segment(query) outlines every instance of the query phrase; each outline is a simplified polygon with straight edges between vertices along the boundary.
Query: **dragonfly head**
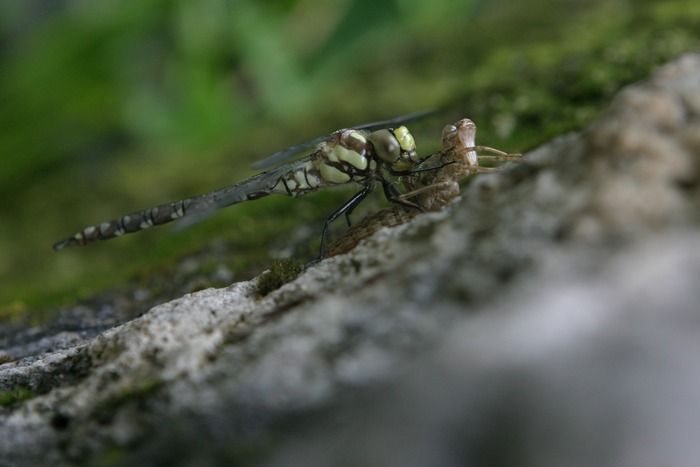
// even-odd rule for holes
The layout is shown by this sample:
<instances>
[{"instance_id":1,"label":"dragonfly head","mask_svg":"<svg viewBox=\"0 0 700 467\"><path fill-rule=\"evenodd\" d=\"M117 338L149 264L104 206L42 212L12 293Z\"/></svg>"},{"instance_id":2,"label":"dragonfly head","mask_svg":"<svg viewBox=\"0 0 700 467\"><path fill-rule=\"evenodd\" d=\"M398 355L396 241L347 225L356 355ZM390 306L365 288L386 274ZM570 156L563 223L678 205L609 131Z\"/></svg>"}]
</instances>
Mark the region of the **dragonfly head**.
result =
<instances>
[{"instance_id":1,"label":"dragonfly head","mask_svg":"<svg viewBox=\"0 0 700 467\"><path fill-rule=\"evenodd\" d=\"M413 137L405 126L401 126L395 129L384 129L376 131L370 134L369 139L375 149L375 153L381 161L390 164L392 169L396 171L404 171L408 170L419 161L416 151L416 145Z\"/></svg>"}]
</instances>

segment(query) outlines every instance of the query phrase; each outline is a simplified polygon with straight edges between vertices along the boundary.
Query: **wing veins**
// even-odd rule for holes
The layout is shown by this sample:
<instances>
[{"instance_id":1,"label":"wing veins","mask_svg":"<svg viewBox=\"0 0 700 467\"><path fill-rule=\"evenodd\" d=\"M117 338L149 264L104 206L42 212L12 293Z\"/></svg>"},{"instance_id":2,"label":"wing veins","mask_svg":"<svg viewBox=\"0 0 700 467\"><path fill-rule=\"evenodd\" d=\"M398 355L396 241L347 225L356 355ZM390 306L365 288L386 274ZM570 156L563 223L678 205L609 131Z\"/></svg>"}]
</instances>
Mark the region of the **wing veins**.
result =
<instances>
[{"instance_id":1,"label":"wing veins","mask_svg":"<svg viewBox=\"0 0 700 467\"><path fill-rule=\"evenodd\" d=\"M265 194L274 187L282 176L305 164L313 156L310 155L293 163L286 164L258 174L235 184L189 199L190 203L185 216L175 224L173 230L178 231L188 228L204 220L214 214L219 210L249 199L250 196L259 193Z\"/></svg>"}]
</instances>

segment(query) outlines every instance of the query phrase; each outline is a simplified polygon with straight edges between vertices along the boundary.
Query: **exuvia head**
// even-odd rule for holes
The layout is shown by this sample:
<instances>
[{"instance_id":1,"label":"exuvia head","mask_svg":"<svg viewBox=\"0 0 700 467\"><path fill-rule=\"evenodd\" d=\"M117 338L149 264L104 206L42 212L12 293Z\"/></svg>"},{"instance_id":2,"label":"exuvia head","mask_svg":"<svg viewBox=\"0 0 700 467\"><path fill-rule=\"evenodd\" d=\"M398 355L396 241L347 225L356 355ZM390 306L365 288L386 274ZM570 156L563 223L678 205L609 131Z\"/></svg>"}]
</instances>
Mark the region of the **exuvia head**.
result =
<instances>
[{"instance_id":1,"label":"exuvia head","mask_svg":"<svg viewBox=\"0 0 700 467\"><path fill-rule=\"evenodd\" d=\"M408 170L420 161L416 152L416 145L413 137L405 126L401 126L395 129L384 129L376 131L370 134L368 138L374 148L376 156L382 161L391 164L392 170L399 171L404 171Z\"/></svg>"},{"instance_id":2,"label":"exuvia head","mask_svg":"<svg viewBox=\"0 0 700 467\"><path fill-rule=\"evenodd\" d=\"M442 131L442 138L443 148L457 147L464 148L475 147L475 142L476 126L472 120L465 118L452 125L446 125Z\"/></svg>"}]
</instances>

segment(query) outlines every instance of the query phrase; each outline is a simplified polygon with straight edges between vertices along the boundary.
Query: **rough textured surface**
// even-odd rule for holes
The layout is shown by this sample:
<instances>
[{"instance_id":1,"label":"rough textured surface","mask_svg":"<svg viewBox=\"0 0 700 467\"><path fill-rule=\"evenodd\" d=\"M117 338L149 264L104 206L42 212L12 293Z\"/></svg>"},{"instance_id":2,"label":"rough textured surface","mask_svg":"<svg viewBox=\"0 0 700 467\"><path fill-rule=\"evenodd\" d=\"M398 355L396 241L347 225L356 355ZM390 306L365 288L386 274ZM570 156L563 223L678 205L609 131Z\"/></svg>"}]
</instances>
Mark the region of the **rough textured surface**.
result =
<instances>
[{"instance_id":1,"label":"rough textured surface","mask_svg":"<svg viewBox=\"0 0 700 467\"><path fill-rule=\"evenodd\" d=\"M525 156L526 162L499 173L479 176L446 211L418 216L405 226L382 230L348 254L328 259L261 300L254 297L254 281L195 293L156 307L142 316L81 343L0 365L0 389L29 387L40 395L0 409L0 458L9 465L63 465L93 459L120 464L204 465L250 460L271 465L692 465L700 455L695 435L700 431L700 270L700 56L695 53L668 65L644 84L624 90L602 117L580 134L565 135Z\"/></svg>"}]
</instances>

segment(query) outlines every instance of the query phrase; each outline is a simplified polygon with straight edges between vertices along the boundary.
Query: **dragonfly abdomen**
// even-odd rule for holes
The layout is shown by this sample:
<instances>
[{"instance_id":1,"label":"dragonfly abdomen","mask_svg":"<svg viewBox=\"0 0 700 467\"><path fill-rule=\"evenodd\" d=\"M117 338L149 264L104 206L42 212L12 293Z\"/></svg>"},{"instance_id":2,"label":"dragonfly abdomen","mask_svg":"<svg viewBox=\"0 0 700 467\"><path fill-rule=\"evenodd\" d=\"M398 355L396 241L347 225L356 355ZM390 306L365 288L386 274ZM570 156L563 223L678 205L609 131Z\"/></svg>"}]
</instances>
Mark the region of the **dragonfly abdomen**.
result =
<instances>
[{"instance_id":1,"label":"dragonfly abdomen","mask_svg":"<svg viewBox=\"0 0 700 467\"><path fill-rule=\"evenodd\" d=\"M117 237L127 233L131 233L146 229L152 226L164 224L178 219L184 216L191 201L188 199L158 206L138 212L124 215L122 217L93 226L87 227L74 235L53 245L54 250L59 250L67 246L76 245L81 246L98 241Z\"/></svg>"},{"instance_id":2,"label":"dragonfly abdomen","mask_svg":"<svg viewBox=\"0 0 700 467\"><path fill-rule=\"evenodd\" d=\"M302 196L320 187L325 185L324 181L319 171L313 161L311 159L301 166L296 168L281 176L275 185L270 189L269 193L276 193L296 197ZM260 193L254 198L256 199L268 193Z\"/></svg>"}]
</instances>

